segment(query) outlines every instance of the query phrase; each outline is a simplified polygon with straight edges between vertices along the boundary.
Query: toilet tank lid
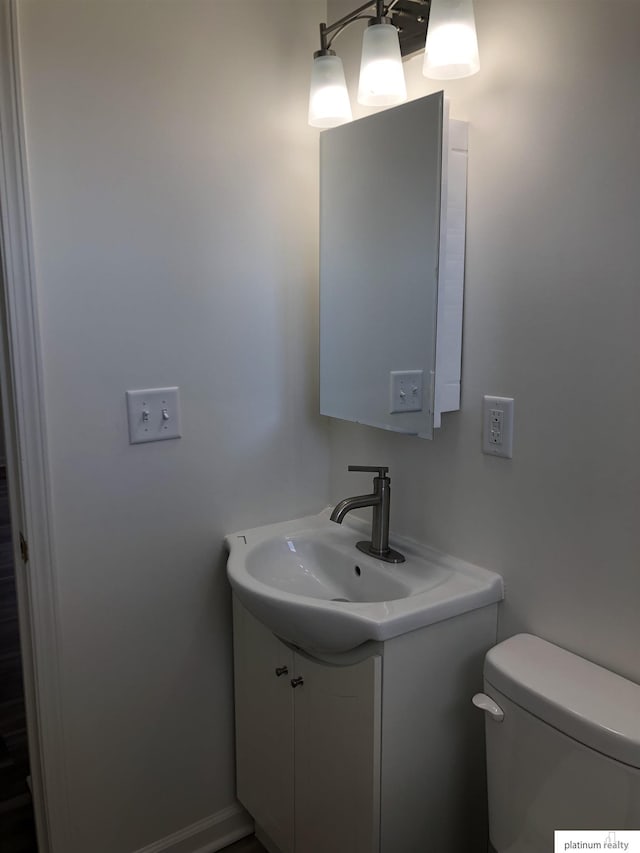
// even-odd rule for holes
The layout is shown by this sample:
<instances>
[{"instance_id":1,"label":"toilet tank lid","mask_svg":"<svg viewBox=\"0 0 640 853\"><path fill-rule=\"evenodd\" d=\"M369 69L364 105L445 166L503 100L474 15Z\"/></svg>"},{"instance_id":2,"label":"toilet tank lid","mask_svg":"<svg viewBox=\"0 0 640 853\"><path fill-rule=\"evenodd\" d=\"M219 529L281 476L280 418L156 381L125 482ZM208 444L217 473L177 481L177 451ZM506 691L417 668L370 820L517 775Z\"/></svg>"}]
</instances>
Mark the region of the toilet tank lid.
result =
<instances>
[{"instance_id":1,"label":"toilet tank lid","mask_svg":"<svg viewBox=\"0 0 640 853\"><path fill-rule=\"evenodd\" d=\"M532 635L521 633L493 647L486 656L484 671L485 681L522 708L583 744L621 762L640 769L640 686L580 657Z\"/></svg>"}]
</instances>

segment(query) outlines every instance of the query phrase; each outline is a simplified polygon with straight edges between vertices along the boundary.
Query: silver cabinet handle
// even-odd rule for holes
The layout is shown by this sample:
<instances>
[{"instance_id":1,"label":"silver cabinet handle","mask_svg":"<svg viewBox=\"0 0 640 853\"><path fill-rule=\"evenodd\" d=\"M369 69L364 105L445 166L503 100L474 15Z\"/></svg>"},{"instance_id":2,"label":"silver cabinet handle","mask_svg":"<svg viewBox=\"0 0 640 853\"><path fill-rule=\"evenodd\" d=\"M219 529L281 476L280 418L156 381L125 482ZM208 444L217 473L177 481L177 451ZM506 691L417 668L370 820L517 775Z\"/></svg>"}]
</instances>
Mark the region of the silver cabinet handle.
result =
<instances>
[{"instance_id":1,"label":"silver cabinet handle","mask_svg":"<svg viewBox=\"0 0 640 853\"><path fill-rule=\"evenodd\" d=\"M275 675L278 677L288 674L288 668L285 664L285 666L277 667L275 669Z\"/></svg>"},{"instance_id":2,"label":"silver cabinet handle","mask_svg":"<svg viewBox=\"0 0 640 853\"><path fill-rule=\"evenodd\" d=\"M473 695L472 702L475 706L484 711L494 720L497 722L502 722L504 718L504 712L491 697L483 693Z\"/></svg>"},{"instance_id":3,"label":"silver cabinet handle","mask_svg":"<svg viewBox=\"0 0 640 853\"><path fill-rule=\"evenodd\" d=\"M304 682L303 678L301 676L291 679L291 684L292 688L295 688L304 684Z\"/></svg>"}]
</instances>

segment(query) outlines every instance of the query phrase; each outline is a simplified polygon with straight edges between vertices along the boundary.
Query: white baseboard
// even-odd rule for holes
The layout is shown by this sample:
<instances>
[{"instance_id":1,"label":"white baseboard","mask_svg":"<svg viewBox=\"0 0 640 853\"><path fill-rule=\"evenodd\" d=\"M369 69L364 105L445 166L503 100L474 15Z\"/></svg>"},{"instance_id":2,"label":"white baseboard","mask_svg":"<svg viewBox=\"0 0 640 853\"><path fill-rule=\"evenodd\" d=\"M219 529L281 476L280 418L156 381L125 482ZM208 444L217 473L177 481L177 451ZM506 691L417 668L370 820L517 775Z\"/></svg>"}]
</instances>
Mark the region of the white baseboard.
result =
<instances>
[{"instance_id":1,"label":"white baseboard","mask_svg":"<svg viewBox=\"0 0 640 853\"><path fill-rule=\"evenodd\" d=\"M240 805L235 804L143 848L138 849L135 853L214 853L242 838L253 833L254 828L252 820Z\"/></svg>"}]
</instances>

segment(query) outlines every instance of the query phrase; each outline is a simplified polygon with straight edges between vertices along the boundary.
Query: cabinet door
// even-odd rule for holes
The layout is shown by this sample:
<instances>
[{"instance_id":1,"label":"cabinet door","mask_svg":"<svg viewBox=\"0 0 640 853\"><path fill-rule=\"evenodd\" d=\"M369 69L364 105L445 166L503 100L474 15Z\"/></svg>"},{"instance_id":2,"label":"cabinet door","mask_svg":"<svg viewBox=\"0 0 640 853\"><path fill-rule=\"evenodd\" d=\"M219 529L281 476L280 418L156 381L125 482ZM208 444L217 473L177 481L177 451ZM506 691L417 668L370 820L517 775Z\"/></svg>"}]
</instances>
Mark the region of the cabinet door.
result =
<instances>
[{"instance_id":1,"label":"cabinet door","mask_svg":"<svg viewBox=\"0 0 640 853\"><path fill-rule=\"evenodd\" d=\"M263 626L234 598L234 646L237 790L238 798L259 825L283 853L293 853L293 691L290 681L293 669L293 653Z\"/></svg>"},{"instance_id":2,"label":"cabinet door","mask_svg":"<svg viewBox=\"0 0 640 853\"><path fill-rule=\"evenodd\" d=\"M295 675L303 678L304 683L293 691L295 700L295 848L301 853L374 853L379 850L380 793L381 681L381 658L377 656L351 666L341 667L326 665L295 654Z\"/></svg>"}]
</instances>

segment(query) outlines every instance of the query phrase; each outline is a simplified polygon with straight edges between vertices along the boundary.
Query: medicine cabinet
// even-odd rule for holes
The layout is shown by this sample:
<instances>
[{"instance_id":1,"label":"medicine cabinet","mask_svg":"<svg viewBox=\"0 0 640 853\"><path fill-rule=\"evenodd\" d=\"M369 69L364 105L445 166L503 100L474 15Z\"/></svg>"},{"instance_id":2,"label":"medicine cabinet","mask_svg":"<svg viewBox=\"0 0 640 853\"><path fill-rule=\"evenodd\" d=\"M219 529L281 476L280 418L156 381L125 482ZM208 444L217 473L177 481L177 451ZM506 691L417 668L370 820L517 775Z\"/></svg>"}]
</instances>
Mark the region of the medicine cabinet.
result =
<instances>
[{"instance_id":1,"label":"medicine cabinet","mask_svg":"<svg viewBox=\"0 0 640 853\"><path fill-rule=\"evenodd\" d=\"M320 410L324 415L430 439L441 424L441 413L459 409L466 208L467 124L450 119L442 91L322 132L320 139Z\"/></svg>"}]
</instances>

